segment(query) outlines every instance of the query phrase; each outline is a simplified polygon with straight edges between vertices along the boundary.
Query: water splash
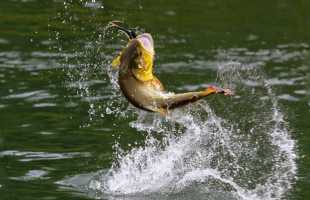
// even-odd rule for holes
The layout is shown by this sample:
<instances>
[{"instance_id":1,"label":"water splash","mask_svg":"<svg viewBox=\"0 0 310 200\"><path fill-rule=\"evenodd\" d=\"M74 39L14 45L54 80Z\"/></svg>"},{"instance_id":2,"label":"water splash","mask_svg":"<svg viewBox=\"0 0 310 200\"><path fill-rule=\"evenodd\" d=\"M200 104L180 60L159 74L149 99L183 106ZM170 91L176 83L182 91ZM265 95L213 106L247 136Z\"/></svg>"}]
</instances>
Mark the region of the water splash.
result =
<instances>
[{"instance_id":1,"label":"water splash","mask_svg":"<svg viewBox=\"0 0 310 200\"><path fill-rule=\"evenodd\" d=\"M218 77L219 82L227 82L236 89L241 97L228 100L231 105L226 107L225 116L220 116L215 109L218 101L209 103L202 101L184 110L177 110L173 112L165 119L159 116L142 112L138 114L138 119L130 124L136 129L147 134L145 144L140 147L136 147L125 153L118 145L115 162L109 171L99 175L90 181L89 189L111 195L146 195L156 193L168 195L179 194L184 191L198 189L206 195L226 193L230 194L223 199L281 199L290 189L296 173L296 163L295 142L291 139L288 128L271 88L258 72L245 67L237 68L235 64L225 66L228 70L222 70ZM245 105L248 113L235 117L236 109ZM255 80L260 87L254 88L244 83L250 80ZM228 76L224 73L234 74L234 76Z\"/></svg>"},{"instance_id":2,"label":"water splash","mask_svg":"<svg viewBox=\"0 0 310 200\"><path fill-rule=\"evenodd\" d=\"M70 99L78 97L88 105L88 120L80 126L89 126L94 121L99 120L107 115L121 116L125 117L124 112L127 108L124 104L117 82L117 72L112 70L110 65L113 55L116 55L118 46L112 45L115 38L115 31L112 30L110 23L103 27L101 25L95 25L94 32L90 32L88 37L74 42L69 52L75 52L69 54L65 48L65 32L52 31L52 36L50 37L56 40L55 48L63 57L60 62L62 63L62 68L66 75L66 81L65 86L77 94L70 96ZM56 18L56 21L60 21L68 27L73 35L81 33L78 31L73 18L74 14L72 10L76 5L71 1L65 1L65 11ZM96 24L95 15L88 19L89 24ZM92 1L91 3L96 3L96 1ZM97 88L106 88L100 90Z\"/></svg>"}]
</instances>

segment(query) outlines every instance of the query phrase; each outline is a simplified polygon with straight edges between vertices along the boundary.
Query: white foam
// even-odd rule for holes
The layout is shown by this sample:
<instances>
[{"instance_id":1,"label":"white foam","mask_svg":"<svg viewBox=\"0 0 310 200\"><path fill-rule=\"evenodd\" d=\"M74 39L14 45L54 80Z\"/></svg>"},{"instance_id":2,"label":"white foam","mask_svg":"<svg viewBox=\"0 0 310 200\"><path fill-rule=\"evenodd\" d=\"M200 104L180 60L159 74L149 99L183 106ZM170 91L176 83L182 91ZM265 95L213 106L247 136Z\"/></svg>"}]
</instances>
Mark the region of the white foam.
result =
<instances>
[{"instance_id":1,"label":"white foam","mask_svg":"<svg viewBox=\"0 0 310 200\"><path fill-rule=\"evenodd\" d=\"M204 100L187 110L178 110L173 112L165 119L159 116L142 112L138 114L138 119L131 123L131 127L148 134L144 145L134 148L128 152L123 152L121 148L117 147L115 162L109 171L100 176L100 178L90 182L89 188L106 194L115 195L149 194L153 193L176 194L190 188L194 188L198 185L207 190L230 193L232 198L265 200L282 198L291 188L294 181L297 168L296 163L295 142L291 137L282 113L279 108L277 100L269 85L265 83L266 99L262 100L256 96L255 91L251 93L257 102L253 107L252 120L243 114L233 120L229 118L225 119L216 115L209 105ZM251 127L246 129L242 129L241 123ZM158 134L161 134L162 138L158 140ZM266 105L262 110L261 104Z\"/></svg>"}]
</instances>

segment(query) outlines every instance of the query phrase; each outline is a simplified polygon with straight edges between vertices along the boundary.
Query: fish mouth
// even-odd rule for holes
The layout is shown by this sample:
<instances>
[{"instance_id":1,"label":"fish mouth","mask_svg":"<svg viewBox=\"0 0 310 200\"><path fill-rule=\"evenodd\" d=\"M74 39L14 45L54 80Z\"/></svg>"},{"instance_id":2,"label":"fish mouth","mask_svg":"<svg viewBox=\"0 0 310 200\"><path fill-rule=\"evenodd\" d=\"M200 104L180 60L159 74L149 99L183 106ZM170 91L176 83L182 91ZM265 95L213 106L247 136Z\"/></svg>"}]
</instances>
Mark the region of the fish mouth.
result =
<instances>
[{"instance_id":1,"label":"fish mouth","mask_svg":"<svg viewBox=\"0 0 310 200\"><path fill-rule=\"evenodd\" d=\"M153 55L154 53L154 44L152 36L148 33L144 33L140 35L135 39L137 39L144 50L145 50L149 53Z\"/></svg>"},{"instance_id":2,"label":"fish mouth","mask_svg":"<svg viewBox=\"0 0 310 200\"><path fill-rule=\"evenodd\" d=\"M144 50L149 53L152 54L154 54L154 44L152 36L148 33L144 33L137 36L137 35L134 30L127 27L123 22L117 21L112 21L109 23L110 27L111 27L115 28L126 34L126 36L130 39L128 40L136 39Z\"/></svg>"}]
</instances>

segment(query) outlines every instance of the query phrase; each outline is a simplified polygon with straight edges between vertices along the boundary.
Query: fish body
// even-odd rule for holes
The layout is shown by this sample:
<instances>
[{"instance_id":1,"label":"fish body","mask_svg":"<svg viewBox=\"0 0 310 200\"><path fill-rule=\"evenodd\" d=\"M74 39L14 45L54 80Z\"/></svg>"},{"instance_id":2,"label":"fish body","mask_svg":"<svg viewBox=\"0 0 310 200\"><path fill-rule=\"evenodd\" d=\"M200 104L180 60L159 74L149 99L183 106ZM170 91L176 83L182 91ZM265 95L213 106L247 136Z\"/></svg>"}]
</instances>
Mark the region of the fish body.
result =
<instances>
[{"instance_id":1,"label":"fish body","mask_svg":"<svg viewBox=\"0 0 310 200\"><path fill-rule=\"evenodd\" d=\"M213 86L208 87L206 90L176 94L165 91L164 87L157 77L153 73L154 58L155 54L152 35L145 33L138 35L134 34L119 26L119 24L113 25L123 31L125 31L129 38L129 41L126 47L121 51L120 55L113 60L112 65L114 68L118 68L119 72L118 82L123 93L130 103L139 108L147 111L165 113L170 109L176 108L196 101L211 94L218 93L223 93L230 96L231 92L227 89L223 89Z\"/></svg>"}]
</instances>

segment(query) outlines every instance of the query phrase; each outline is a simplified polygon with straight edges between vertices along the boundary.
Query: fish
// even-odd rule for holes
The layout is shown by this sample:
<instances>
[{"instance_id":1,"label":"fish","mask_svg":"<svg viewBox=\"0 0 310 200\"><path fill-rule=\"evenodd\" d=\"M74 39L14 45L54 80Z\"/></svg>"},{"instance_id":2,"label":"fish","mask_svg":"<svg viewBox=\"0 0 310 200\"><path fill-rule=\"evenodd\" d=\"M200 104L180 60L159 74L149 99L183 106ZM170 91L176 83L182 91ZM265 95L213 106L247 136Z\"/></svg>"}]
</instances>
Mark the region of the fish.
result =
<instances>
[{"instance_id":1,"label":"fish","mask_svg":"<svg viewBox=\"0 0 310 200\"><path fill-rule=\"evenodd\" d=\"M144 33L138 34L132 29L127 28L121 21L111 21L110 26L124 33L128 39L127 45L123 48L119 54L112 62L112 68L118 70L118 83L123 94L131 104L140 109L151 112L157 112L163 115L167 114L169 110L181 107L199 100L212 94L224 94L225 96L229 96L233 94L230 89L225 89L212 85L208 86L205 90L180 93L167 92L160 80L154 75L153 71L155 52L153 39L150 33Z\"/></svg>"}]
</instances>

